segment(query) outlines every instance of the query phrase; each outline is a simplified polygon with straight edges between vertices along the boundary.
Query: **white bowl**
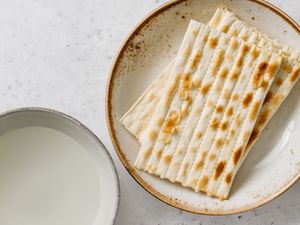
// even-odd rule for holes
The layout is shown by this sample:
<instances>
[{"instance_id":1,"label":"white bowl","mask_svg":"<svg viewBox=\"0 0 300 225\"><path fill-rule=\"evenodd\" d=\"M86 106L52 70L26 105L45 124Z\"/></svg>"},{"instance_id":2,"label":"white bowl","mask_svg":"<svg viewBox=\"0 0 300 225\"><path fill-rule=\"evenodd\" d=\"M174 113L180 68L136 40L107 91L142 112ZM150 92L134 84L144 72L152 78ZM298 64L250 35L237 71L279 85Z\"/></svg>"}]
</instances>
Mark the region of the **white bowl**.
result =
<instances>
[{"instance_id":1,"label":"white bowl","mask_svg":"<svg viewBox=\"0 0 300 225\"><path fill-rule=\"evenodd\" d=\"M77 225L109 225L113 224L119 201L119 182L114 164L106 148L96 136L86 127L81 123L73 118L57 111L39 108L23 108L3 113L0 118L0 224L11 225L19 224L26 225L64 225L68 224Z\"/></svg>"},{"instance_id":2,"label":"white bowl","mask_svg":"<svg viewBox=\"0 0 300 225\"><path fill-rule=\"evenodd\" d=\"M122 125L119 120L141 94L175 56L190 19L194 19L206 23L220 4L224 4L240 18L260 30L266 33L271 37L296 48L300 46L300 27L291 19L276 7L262 0L175 0L167 3L150 13L132 32L125 41L115 59L108 82L106 105L108 126L115 149L124 165L129 172L142 187L159 199L175 207L195 213L218 215L237 213L255 208L268 202L283 193L296 182L300 175L300 87L298 83L271 121L245 161L235 179L229 200L221 201L171 183L135 169L133 163L140 147L137 141Z\"/></svg>"}]
</instances>

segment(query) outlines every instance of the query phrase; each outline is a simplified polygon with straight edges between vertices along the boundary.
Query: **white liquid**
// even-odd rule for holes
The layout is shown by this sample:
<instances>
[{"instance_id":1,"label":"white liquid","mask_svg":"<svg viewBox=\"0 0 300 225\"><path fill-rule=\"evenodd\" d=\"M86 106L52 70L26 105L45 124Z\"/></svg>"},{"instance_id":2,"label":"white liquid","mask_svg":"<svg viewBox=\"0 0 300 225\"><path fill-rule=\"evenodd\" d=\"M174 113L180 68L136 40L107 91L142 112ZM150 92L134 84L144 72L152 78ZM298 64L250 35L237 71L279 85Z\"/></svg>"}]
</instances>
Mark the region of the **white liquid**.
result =
<instances>
[{"instance_id":1,"label":"white liquid","mask_svg":"<svg viewBox=\"0 0 300 225\"><path fill-rule=\"evenodd\" d=\"M99 205L100 193L99 177L90 155L81 145L68 136L58 131L52 129L41 127L26 127L9 132L0 136L0 225L93 225L96 217Z\"/></svg>"}]
</instances>

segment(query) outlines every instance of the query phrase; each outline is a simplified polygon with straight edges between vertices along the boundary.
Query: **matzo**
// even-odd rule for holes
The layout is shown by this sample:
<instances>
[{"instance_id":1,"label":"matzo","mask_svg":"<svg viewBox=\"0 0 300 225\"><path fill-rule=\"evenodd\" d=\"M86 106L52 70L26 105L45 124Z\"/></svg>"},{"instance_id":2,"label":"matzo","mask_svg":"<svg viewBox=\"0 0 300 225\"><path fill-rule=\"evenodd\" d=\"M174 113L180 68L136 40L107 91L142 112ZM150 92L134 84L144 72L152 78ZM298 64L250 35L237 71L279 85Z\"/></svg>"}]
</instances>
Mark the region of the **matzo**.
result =
<instances>
[{"instance_id":1,"label":"matzo","mask_svg":"<svg viewBox=\"0 0 300 225\"><path fill-rule=\"evenodd\" d=\"M238 148L243 152L250 136L261 106L268 90L281 63L281 57L268 51L260 49L241 40L199 23L192 21L176 58L163 95L160 99L157 108L141 141L142 145L135 164L137 168L142 169L146 171L193 188L197 191L201 190L222 199L227 197L229 191L222 193L217 192L220 183L214 174L219 172L220 179L227 162L230 166L230 156L236 152L235 144L239 144ZM203 141L203 136L210 136L214 143L210 149L199 149ZM236 130L235 138L227 138L227 133ZM219 121L211 116L216 113L222 114ZM223 164L222 172L216 163L221 159ZM228 124L227 129L222 129L221 121ZM231 108L238 109L230 114L228 112ZM226 140L232 140L227 144ZM213 158L211 153L215 154Z\"/></svg>"}]
</instances>

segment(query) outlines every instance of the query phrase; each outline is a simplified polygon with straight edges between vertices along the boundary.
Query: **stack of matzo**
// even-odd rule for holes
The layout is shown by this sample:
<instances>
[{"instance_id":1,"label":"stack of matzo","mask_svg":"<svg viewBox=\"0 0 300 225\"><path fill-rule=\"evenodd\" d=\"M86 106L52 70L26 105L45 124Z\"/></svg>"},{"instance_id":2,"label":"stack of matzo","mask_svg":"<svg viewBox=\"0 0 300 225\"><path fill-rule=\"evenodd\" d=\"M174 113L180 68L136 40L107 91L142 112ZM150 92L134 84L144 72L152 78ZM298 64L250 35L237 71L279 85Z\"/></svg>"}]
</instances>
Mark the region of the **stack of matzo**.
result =
<instances>
[{"instance_id":1,"label":"stack of matzo","mask_svg":"<svg viewBox=\"0 0 300 225\"><path fill-rule=\"evenodd\" d=\"M271 40L253 28L249 27L235 17L235 15L224 8L219 8L207 26L193 21L190 24L180 49L176 58L146 91L123 117L121 121L129 131L137 137L142 145L136 161L136 167L148 172L192 188L196 191L203 191L210 195L223 199L227 198L233 180L237 171L260 132L290 91L297 80L300 68L298 55L289 48ZM164 88L162 96L157 94Z\"/></svg>"}]
</instances>

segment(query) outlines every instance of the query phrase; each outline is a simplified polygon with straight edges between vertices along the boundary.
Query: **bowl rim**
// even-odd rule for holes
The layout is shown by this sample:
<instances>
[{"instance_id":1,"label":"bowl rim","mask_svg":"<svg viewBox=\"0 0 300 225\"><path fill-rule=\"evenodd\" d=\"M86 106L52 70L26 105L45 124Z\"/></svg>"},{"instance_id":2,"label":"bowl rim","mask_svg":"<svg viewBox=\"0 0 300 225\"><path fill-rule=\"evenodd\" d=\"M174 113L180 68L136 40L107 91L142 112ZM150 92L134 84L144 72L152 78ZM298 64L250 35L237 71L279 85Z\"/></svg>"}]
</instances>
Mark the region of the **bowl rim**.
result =
<instances>
[{"instance_id":1,"label":"bowl rim","mask_svg":"<svg viewBox=\"0 0 300 225\"><path fill-rule=\"evenodd\" d=\"M120 146L114 127L114 122L112 112L112 105L111 100L114 87L114 80L116 76L116 70L125 51L130 42L143 27L153 18L170 8L187 0L170 0L159 6L143 17L140 21L130 32L125 38L122 43L113 60L106 85L105 106L105 111L106 121L111 141L118 156L123 165L132 177L140 186L154 197L172 207L192 213L215 216L230 215L240 213L259 208L280 196L291 188L300 178L300 173L298 174L277 192L272 195L257 202L237 209L225 210L215 209L217 210L201 209L197 208L178 201L177 200L166 195L162 194L145 181L142 177L135 172L135 168L131 166ZM282 18L300 35L300 26L289 16L279 8L265 0L246 0L262 6L276 14Z\"/></svg>"},{"instance_id":2,"label":"bowl rim","mask_svg":"<svg viewBox=\"0 0 300 225\"><path fill-rule=\"evenodd\" d=\"M120 203L120 183L119 178L115 164L109 152L106 147L98 137L85 125L82 122L67 114L53 109L41 107L19 107L21 108L17 108L5 111L0 113L0 119L6 116L7 116L20 113L29 112L47 113L46 114L57 116L74 124L81 129L81 131L88 135L89 136L96 142L99 147L98 151L102 151L105 153L108 160L112 167L113 172L114 176L114 181L116 188L116 195L117 201L115 205L113 214L113 218L111 222L111 225L115 224L117 214Z\"/></svg>"}]
</instances>

